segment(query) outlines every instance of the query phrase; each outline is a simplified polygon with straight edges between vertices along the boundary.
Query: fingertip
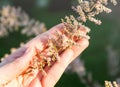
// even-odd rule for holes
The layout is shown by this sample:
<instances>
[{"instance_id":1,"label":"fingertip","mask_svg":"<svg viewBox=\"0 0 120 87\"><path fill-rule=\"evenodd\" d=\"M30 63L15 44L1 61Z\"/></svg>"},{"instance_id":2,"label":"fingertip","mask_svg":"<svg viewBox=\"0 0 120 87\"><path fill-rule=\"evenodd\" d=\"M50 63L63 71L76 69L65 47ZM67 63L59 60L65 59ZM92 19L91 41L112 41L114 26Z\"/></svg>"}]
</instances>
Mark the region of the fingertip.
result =
<instances>
[{"instance_id":1,"label":"fingertip","mask_svg":"<svg viewBox=\"0 0 120 87\"><path fill-rule=\"evenodd\" d=\"M71 50L72 49L74 53L74 54L72 59L70 60L71 62L78 56L89 46L89 42L88 39L84 38L81 38L78 42L77 40L77 44L79 44L79 46L72 46Z\"/></svg>"},{"instance_id":2,"label":"fingertip","mask_svg":"<svg viewBox=\"0 0 120 87\"><path fill-rule=\"evenodd\" d=\"M83 25L82 24L79 28L80 30L86 33L86 34L90 32L90 28L87 27Z\"/></svg>"},{"instance_id":3,"label":"fingertip","mask_svg":"<svg viewBox=\"0 0 120 87\"><path fill-rule=\"evenodd\" d=\"M89 40L85 38L83 38L78 41L78 42L80 45L81 46L88 47L89 45Z\"/></svg>"}]
</instances>

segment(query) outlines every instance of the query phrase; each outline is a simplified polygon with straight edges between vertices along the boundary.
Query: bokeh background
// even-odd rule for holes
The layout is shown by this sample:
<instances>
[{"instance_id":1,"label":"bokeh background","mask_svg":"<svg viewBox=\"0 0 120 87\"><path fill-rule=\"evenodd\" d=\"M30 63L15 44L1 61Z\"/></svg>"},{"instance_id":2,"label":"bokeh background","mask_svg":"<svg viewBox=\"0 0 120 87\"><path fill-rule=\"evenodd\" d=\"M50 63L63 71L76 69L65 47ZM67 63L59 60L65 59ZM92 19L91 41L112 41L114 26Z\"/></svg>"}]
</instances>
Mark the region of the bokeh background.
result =
<instances>
[{"instance_id":1,"label":"bokeh background","mask_svg":"<svg viewBox=\"0 0 120 87\"><path fill-rule=\"evenodd\" d=\"M97 17L102 20L102 25L98 26L93 23L88 22L85 24L91 28L91 32L88 34L91 36L90 43L89 47L81 54L80 59L81 61L82 59L82 66L87 74L87 75L83 77L83 75L81 78L81 74L72 69L68 69L62 76L58 83L57 83L55 87L88 87L86 86L93 87L104 87L104 82L105 80L114 81L120 82L120 16L120 1L118 0L118 5L114 7L110 3L109 6L113 10L112 13L108 14L103 13ZM63 18L67 15L71 14L76 15L71 9L71 6L77 3L77 0L0 0L0 8L1 10L3 6L12 5L10 6L20 7L28 14L30 18L35 18L33 19L38 20L43 23L44 23L47 29L49 29L54 26L60 23L61 23L61 18ZM35 36L33 36L29 37L20 33L20 31L16 31L12 32L9 32L9 35L2 37L0 37L0 57L3 57L5 53L10 53L10 49L13 47L19 47L20 42L25 42L29 40L30 38ZM77 67L78 69L81 67ZM84 78L88 78L84 80ZM95 86L92 85L94 84Z\"/></svg>"}]
</instances>

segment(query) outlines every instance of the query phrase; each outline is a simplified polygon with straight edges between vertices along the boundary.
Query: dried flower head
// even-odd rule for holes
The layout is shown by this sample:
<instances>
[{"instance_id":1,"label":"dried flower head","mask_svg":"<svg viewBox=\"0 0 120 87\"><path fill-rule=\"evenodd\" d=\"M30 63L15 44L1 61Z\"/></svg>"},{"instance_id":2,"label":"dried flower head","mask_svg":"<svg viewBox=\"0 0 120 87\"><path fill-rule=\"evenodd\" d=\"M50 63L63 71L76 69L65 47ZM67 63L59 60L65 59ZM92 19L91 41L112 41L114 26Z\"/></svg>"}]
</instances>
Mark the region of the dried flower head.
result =
<instances>
[{"instance_id":1,"label":"dried flower head","mask_svg":"<svg viewBox=\"0 0 120 87\"><path fill-rule=\"evenodd\" d=\"M72 7L72 9L78 13L78 17L77 17L79 22L86 22L87 19L90 20L90 21L95 23L96 24L100 25L101 23L101 21L95 18L95 16L103 12L110 13L112 10L109 8L105 6L108 4L108 0L87 0L89 1L85 0L78 0L79 5L75 6ZM117 3L117 1L115 0L111 0L111 1L115 6Z\"/></svg>"}]
</instances>

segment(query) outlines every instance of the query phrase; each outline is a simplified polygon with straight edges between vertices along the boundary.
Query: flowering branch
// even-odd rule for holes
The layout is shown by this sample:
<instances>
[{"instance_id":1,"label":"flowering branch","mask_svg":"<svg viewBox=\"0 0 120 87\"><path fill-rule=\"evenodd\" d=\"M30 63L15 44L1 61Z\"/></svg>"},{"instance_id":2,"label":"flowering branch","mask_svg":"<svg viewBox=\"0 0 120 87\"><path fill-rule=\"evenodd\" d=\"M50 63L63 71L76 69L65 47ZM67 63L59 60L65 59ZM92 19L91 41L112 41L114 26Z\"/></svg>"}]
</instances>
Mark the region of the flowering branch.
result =
<instances>
[{"instance_id":1,"label":"flowering branch","mask_svg":"<svg viewBox=\"0 0 120 87\"><path fill-rule=\"evenodd\" d=\"M44 72L45 72L44 70L45 66L50 66L51 64L51 62L55 62L56 60L60 60L59 57L60 53L64 51L66 49L74 45L79 46L81 46L75 42L79 40L82 38L90 39L91 38L87 35L82 35L82 34L79 29L81 27L83 27L88 32L91 30L82 23L84 23L88 20L95 23L95 24L99 25L101 24L101 20L96 19L95 16L103 12L110 13L112 10L111 9L106 7L107 3L108 5L108 0L92 0L88 1L84 0L78 0L79 5L78 5L74 7L73 5L72 9L77 12L79 16L77 17L72 16L74 15L66 16L65 19L62 19L62 23L64 24L64 33L62 35L57 32L56 33L57 38L50 37L48 41L47 49L42 53L40 53L37 49L37 54L35 58L36 61L36 57L37 59L38 57L37 62L34 62L32 67L39 69L43 71ZM118 3L114 0L111 0L111 2L115 5ZM49 53L47 55L43 54L45 53ZM36 66L34 67L34 65L38 65ZM41 61L38 60L43 60Z\"/></svg>"}]
</instances>

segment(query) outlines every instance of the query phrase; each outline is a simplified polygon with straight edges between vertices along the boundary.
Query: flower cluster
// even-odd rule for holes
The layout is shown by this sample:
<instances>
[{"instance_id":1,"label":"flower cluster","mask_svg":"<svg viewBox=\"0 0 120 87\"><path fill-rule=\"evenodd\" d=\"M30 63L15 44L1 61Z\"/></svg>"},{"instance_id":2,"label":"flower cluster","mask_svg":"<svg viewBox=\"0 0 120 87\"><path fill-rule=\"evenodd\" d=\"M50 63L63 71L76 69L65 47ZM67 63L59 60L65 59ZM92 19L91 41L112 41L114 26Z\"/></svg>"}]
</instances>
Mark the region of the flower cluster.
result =
<instances>
[{"instance_id":1,"label":"flower cluster","mask_svg":"<svg viewBox=\"0 0 120 87\"><path fill-rule=\"evenodd\" d=\"M88 32L91 30L87 27L82 24L87 21L88 20L89 20L95 23L96 24L100 25L101 23L101 21L96 19L95 16L103 12L110 13L112 10L106 7L108 1L106 0L92 0L88 1L84 0L78 0L79 3L80 4L75 7L73 7L71 8L79 14L79 17L75 18L73 15L67 16L66 15L65 19L62 19L62 23L64 24L64 32L61 34L58 33L60 32L56 32L57 36L57 38L50 37L49 41L48 39L48 44L46 50L44 50L41 54L38 50L37 52L37 56L36 54L35 61L37 57L37 61L35 62L34 63L32 67L34 67L34 65L37 65L37 70L38 68L44 72L45 72L44 69L45 66L50 66L52 62L56 62L54 61L59 60L59 55L66 49L74 45L79 46L81 46L75 42L79 40L82 38L90 39L91 38L87 35L82 35L81 31L79 30L81 26L82 27ZM115 6L117 2L114 0L111 1Z\"/></svg>"},{"instance_id":2,"label":"flower cluster","mask_svg":"<svg viewBox=\"0 0 120 87\"><path fill-rule=\"evenodd\" d=\"M77 12L79 16L77 18L78 21L82 22L86 22L88 20L95 23L95 24L100 25L102 23L101 20L96 19L95 16L103 12L110 13L112 10L109 8L105 6L108 4L108 0L78 0L79 3L80 4L74 7L73 5L72 9ZM117 3L117 1L116 0L112 0L110 1L114 4L112 5L116 5Z\"/></svg>"},{"instance_id":3,"label":"flower cluster","mask_svg":"<svg viewBox=\"0 0 120 87\"><path fill-rule=\"evenodd\" d=\"M119 87L120 85L115 82L117 81L113 81L113 83L110 81L105 81L105 87Z\"/></svg>"},{"instance_id":4,"label":"flower cluster","mask_svg":"<svg viewBox=\"0 0 120 87\"><path fill-rule=\"evenodd\" d=\"M46 31L46 29L44 23L40 23L39 21L35 21L34 19L30 19L28 15L23 11L22 11L20 7L16 8L12 6L8 6L10 5L6 6L3 6L1 10L0 8L0 37L2 37L9 34L9 32L11 32L19 29L19 27L23 27L23 29L21 31L22 34L25 34L29 36L33 35L37 35L45 31ZM28 30L31 29L30 31Z\"/></svg>"},{"instance_id":5,"label":"flower cluster","mask_svg":"<svg viewBox=\"0 0 120 87\"><path fill-rule=\"evenodd\" d=\"M36 61L32 63L34 64L32 65L33 69L37 69L41 70L44 74L46 74L44 70L44 69L46 66L50 66L53 64L50 64L56 61L60 61L60 59L59 55L63 52L68 48L69 48L74 45L79 46L81 45L76 42L78 41L82 38L90 39L91 38L87 35L83 35L80 30L81 26L79 24L73 16L67 17L66 15L66 22L62 21L64 25L64 29L63 32L57 32L56 30L56 38L52 37L49 37L47 44L47 48L42 52L38 52L40 51L36 49L38 51L36 51L37 53L34 59ZM87 29L87 34L90 31L89 28L85 27L87 28L83 28L83 29Z\"/></svg>"},{"instance_id":6,"label":"flower cluster","mask_svg":"<svg viewBox=\"0 0 120 87\"><path fill-rule=\"evenodd\" d=\"M28 23L21 31L21 33L28 36L34 36L32 35L36 36L46 31L47 30L44 23L42 23L33 19L31 19L31 21L30 19Z\"/></svg>"}]
</instances>

